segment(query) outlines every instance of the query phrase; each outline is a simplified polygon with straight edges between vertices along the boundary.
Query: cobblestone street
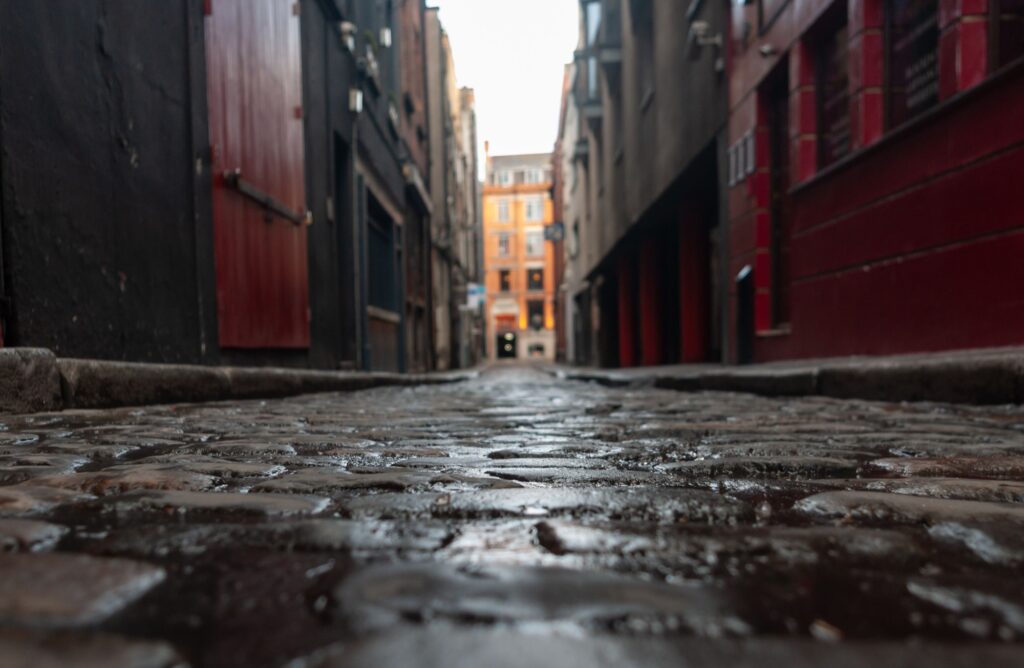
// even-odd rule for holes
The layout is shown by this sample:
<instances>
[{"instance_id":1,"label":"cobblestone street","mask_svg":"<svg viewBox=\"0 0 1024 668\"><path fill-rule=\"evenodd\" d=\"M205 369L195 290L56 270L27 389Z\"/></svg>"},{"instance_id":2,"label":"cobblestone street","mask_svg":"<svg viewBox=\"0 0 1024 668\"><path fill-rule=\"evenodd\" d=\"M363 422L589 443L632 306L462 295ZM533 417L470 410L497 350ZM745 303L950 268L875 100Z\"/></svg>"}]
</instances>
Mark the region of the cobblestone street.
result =
<instances>
[{"instance_id":1,"label":"cobblestone street","mask_svg":"<svg viewBox=\"0 0 1024 668\"><path fill-rule=\"evenodd\" d=\"M216 404L0 417L0 666L201 666L603 666L1018 666L1024 664L1024 409L881 403L610 387L556 379L538 370L501 366L467 383Z\"/></svg>"}]
</instances>

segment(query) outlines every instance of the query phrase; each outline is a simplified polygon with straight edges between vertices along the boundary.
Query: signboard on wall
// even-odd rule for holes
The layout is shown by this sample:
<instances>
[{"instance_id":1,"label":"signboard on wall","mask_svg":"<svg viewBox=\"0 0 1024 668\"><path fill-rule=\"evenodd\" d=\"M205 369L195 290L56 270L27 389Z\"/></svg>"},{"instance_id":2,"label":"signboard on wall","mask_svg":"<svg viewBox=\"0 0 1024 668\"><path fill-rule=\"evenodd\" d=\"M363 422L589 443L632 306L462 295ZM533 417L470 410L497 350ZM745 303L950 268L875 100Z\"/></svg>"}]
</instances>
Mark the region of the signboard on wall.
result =
<instances>
[{"instance_id":1,"label":"signboard on wall","mask_svg":"<svg viewBox=\"0 0 1024 668\"><path fill-rule=\"evenodd\" d=\"M892 0L889 4L888 22L890 50L889 57L890 125L894 127L903 123L936 104L939 98L938 45L939 36L937 3L933 0Z\"/></svg>"},{"instance_id":2,"label":"signboard on wall","mask_svg":"<svg viewBox=\"0 0 1024 668\"><path fill-rule=\"evenodd\" d=\"M555 223L544 227L544 237L546 241L557 242L563 241L565 237L564 224L562 223Z\"/></svg>"},{"instance_id":3,"label":"signboard on wall","mask_svg":"<svg viewBox=\"0 0 1024 668\"><path fill-rule=\"evenodd\" d=\"M483 305L485 303L486 293L485 287L481 284L475 283L470 283L467 287L467 305L470 310L479 310Z\"/></svg>"}]
</instances>

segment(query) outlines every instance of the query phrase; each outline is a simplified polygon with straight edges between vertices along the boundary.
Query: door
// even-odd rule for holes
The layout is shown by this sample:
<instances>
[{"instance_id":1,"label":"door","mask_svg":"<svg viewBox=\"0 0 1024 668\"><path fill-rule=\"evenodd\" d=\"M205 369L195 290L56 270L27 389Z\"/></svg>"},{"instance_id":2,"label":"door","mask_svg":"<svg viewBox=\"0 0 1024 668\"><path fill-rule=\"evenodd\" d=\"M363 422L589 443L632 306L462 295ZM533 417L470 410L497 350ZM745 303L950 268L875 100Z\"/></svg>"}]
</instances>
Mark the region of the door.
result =
<instances>
[{"instance_id":1,"label":"door","mask_svg":"<svg viewBox=\"0 0 1024 668\"><path fill-rule=\"evenodd\" d=\"M517 356L517 334L513 332L505 332L497 336L496 347L497 345L497 355L498 359L515 359Z\"/></svg>"},{"instance_id":2,"label":"door","mask_svg":"<svg viewBox=\"0 0 1024 668\"><path fill-rule=\"evenodd\" d=\"M206 39L213 174L213 200L220 346L224 348L305 348L309 346L309 301L300 48L299 5L291 0L207 0Z\"/></svg>"}]
</instances>

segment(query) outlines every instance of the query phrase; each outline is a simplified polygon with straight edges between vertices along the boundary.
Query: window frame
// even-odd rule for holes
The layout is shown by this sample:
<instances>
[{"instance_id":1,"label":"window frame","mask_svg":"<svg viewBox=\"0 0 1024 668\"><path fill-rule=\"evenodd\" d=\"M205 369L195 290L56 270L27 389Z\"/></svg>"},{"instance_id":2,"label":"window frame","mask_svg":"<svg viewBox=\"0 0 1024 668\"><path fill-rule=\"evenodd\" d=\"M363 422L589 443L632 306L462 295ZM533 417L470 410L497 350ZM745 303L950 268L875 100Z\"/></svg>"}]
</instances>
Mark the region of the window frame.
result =
<instances>
[{"instance_id":1,"label":"window frame","mask_svg":"<svg viewBox=\"0 0 1024 668\"><path fill-rule=\"evenodd\" d=\"M846 11L830 11L804 38L813 55L815 110L816 171L820 171L840 162L854 152L852 130L852 97L849 90L850 74L849 27L848 17ZM846 146L844 151L833 156L831 160L827 160L826 109L825 100L828 63L826 62L827 51L833 44L833 40L843 43L840 61L844 69L844 106L847 129ZM746 174L742 167L740 172Z\"/></svg>"},{"instance_id":2,"label":"window frame","mask_svg":"<svg viewBox=\"0 0 1024 668\"><path fill-rule=\"evenodd\" d=\"M1020 62L1024 61L1024 43L1020 48L1020 52L1003 62L1002 57L1002 38L1001 24L1003 13L1003 0L990 0L989 5L990 18L989 39L990 46L989 53L989 74L995 73Z\"/></svg>"},{"instance_id":3,"label":"window frame","mask_svg":"<svg viewBox=\"0 0 1024 668\"><path fill-rule=\"evenodd\" d=\"M509 233L503 232L498 235L498 256L504 258L511 257L512 239L512 235Z\"/></svg>"},{"instance_id":4,"label":"window frame","mask_svg":"<svg viewBox=\"0 0 1024 668\"><path fill-rule=\"evenodd\" d=\"M526 301L527 321L527 328L534 331L543 331L546 327L546 301L542 299L532 299ZM533 320L535 315L539 315L539 323L535 324ZM534 307L539 307L539 314L534 312Z\"/></svg>"},{"instance_id":5,"label":"window frame","mask_svg":"<svg viewBox=\"0 0 1024 668\"><path fill-rule=\"evenodd\" d=\"M544 218L546 206L545 200L543 196L534 196L525 199L524 214L524 218L525 222L540 223L544 222ZM531 209L536 209L536 217L531 217Z\"/></svg>"},{"instance_id":6,"label":"window frame","mask_svg":"<svg viewBox=\"0 0 1024 668\"><path fill-rule=\"evenodd\" d=\"M545 251L544 244L545 242L543 229L540 230L532 229L525 232L525 257L538 258L544 257ZM535 246L533 242L539 242ZM536 252L531 251L536 250Z\"/></svg>"},{"instance_id":7,"label":"window frame","mask_svg":"<svg viewBox=\"0 0 1024 668\"><path fill-rule=\"evenodd\" d=\"M526 286L528 292L543 292L545 289L545 271L543 267L526 268ZM539 277L539 282L534 280L534 275L536 272Z\"/></svg>"},{"instance_id":8,"label":"window frame","mask_svg":"<svg viewBox=\"0 0 1024 668\"><path fill-rule=\"evenodd\" d=\"M934 50L936 99L932 104L904 117L897 123L894 118L895 109L893 103L894 92L893 79L894 18L895 8L891 2L885 2L882 9L883 13L883 104L884 132L888 133L920 117L942 102L939 90L941 83L940 61L941 57L941 31L939 27L939 10L936 3L936 15L934 27L936 34L936 45Z\"/></svg>"}]
</instances>

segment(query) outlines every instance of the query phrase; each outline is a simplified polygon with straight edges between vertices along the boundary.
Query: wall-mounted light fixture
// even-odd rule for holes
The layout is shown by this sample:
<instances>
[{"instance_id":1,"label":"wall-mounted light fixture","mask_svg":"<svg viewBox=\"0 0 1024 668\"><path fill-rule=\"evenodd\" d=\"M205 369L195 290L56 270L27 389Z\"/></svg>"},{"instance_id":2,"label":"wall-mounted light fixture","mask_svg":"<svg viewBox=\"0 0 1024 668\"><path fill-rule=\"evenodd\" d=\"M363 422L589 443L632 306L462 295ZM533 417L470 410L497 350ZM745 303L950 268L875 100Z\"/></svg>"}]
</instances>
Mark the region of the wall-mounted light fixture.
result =
<instances>
[{"instance_id":1,"label":"wall-mounted light fixture","mask_svg":"<svg viewBox=\"0 0 1024 668\"><path fill-rule=\"evenodd\" d=\"M354 23L348 21L339 23L339 31L340 37L346 49L350 52L354 52L356 44L355 40L355 36L357 28Z\"/></svg>"},{"instance_id":2,"label":"wall-mounted light fixture","mask_svg":"<svg viewBox=\"0 0 1024 668\"><path fill-rule=\"evenodd\" d=\"M363 110L363 93L361 89L357 88L351 88L349 92L349 110L355 114L360 114Z\"/></svg>"},{"instance_id":3,"label":"wall-mounted light fixture","mask_svg":"<svg viewBox=\"0 0 1024 668\"><path fill-rule=\"evenodd\" d=\"M710 34L711 30L710 25L707 21L693 21L690 25L688 40L688 49L689 59L693 61L698 60L704 47L710 46L714 48L716 57L715 64L715 71L719 73L724 71L725 64L721 54L724 44L724 40L721 32L714 35Z\"/></svg>"}]
</instances>

